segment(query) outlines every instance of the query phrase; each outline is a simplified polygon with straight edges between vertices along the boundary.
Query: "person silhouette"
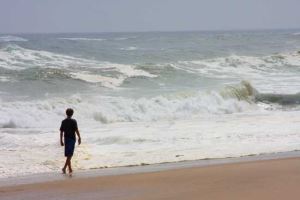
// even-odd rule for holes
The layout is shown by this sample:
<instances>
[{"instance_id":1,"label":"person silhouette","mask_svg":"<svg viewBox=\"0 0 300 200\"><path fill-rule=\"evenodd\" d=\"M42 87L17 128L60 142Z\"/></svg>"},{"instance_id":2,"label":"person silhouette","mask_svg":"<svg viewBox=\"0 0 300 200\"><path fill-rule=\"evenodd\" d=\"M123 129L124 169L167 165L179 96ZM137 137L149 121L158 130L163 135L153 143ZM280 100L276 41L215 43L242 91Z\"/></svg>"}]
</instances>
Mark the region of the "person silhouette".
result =
<instances>
[{"instance_id":1,"label":"person silhouette","mask_svg":"<svg viewBox=\"0 0 300 200\"><path fill-rule=\"evenodd\" d=\"M77 121L74 119L72 117L74 113L73 109L69 108L65 111L67 116L62 122L60 128L60 140L61 146L64 146L64 154L66 158L65 164L63 168L62 169L63 174L66 174L66 168L68 167L70 177L71 176L73 171L71 163L72 155L73 157L75 147L76 139L76 133L78 137L78 145L82 144L81 143L81 138L80 133L78 129Z\"/></svg>"}]
</instances>

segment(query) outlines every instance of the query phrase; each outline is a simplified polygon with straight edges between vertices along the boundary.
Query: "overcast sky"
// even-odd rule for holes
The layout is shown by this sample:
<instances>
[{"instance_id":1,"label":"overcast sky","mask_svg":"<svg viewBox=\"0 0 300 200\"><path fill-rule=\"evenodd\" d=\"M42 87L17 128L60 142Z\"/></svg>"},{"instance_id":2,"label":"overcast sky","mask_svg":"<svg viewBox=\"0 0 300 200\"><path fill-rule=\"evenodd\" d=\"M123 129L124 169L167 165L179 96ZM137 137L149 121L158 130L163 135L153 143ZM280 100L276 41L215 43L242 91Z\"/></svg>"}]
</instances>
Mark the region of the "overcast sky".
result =
<instances>
[{"instance_id":1,"label":"overcast sky","mask_svg":"<svg viewBox=\"0 0 300 200\"><path fill-rule=\"evenodd\" d=\"M300 0L0 0L0 32L4 33L7 32L109 32L120 31L124 32L137 31L173 31L196 30L217 30L248 29L279 29L300 28Z\"/></svg>"}]
</instances>

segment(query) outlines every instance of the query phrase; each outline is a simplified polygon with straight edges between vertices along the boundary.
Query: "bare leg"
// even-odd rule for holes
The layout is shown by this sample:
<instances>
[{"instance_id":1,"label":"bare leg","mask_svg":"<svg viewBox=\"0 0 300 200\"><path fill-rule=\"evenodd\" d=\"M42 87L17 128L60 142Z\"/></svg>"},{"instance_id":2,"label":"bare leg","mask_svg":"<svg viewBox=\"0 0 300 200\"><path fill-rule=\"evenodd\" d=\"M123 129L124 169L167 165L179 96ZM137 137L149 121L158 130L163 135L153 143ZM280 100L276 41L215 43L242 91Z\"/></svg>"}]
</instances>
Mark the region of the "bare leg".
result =
<instances>
[{"instance_id":1,"label":"bare leg","mask_svg":"<svg viewBox=\"0 0 300 200\"><path fill-rule=\"evenodd\" d=\"M65 162L65 164L63 168L62 169L62 173L65 174L66 174L66 169L68 165L68 157Z\"/></svg>"},{"instance_id":2,"label":"bare leg","mask_svg":"<svg viewBox=\"0 0 300 200\"><path fill-rule=\"evenodd\" d=\"M71 162L72 156L71 156L67 158L68 162L67 164L68 166L69 172L71 175L73 171L71 166Z\"/></svg>"}]
</instances>

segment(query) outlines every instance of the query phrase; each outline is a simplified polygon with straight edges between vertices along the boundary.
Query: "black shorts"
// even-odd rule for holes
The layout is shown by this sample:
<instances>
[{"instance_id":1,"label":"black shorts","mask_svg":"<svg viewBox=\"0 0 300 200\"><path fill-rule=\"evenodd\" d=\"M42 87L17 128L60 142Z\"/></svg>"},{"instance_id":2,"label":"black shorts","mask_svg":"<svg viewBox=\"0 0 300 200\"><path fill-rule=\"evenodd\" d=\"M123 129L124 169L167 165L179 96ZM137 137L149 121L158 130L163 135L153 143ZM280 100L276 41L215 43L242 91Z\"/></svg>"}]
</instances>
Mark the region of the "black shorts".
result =
<instances>
[{"instance_id":1,"label":"black shorts","mask_svg":"<svg viewBox=\"0 0 300 200\"><path fill-rule=\"evenodd\" d=\"M72 138L65 138L64 142L65 141L64 147L65 145L65 155L66 157L70 157L73 156L74 151L75 147L76 140Z\"/></svg>"}]
</instances>

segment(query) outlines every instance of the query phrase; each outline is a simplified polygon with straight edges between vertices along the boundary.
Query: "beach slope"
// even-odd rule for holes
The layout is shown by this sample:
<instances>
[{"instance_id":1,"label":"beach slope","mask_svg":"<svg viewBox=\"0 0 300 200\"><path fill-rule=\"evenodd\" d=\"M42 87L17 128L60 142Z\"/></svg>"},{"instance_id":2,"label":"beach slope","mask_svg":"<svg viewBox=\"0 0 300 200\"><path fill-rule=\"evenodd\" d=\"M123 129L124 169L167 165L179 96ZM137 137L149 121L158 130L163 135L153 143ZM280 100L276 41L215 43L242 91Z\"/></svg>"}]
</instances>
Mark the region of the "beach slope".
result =
<instances>
[{"instance_id":1,"label":"beach slope","mask_svg":"<svg viewBox=\"0 0 300 200\"><path fill-rule=\"evenodd\" d=\"M180 200L184 199L191 200L216 200L246 200L261 199L266 200L299 199L300 195L300 159L296 158L289 158L285 159L281 159L262 161L258 161L235 163L202 167L196 167L154 172L107 176L101 176L89 178L69 178L65 180L23 185L0 187L0 200L12 199L16 200L21 199L41 199L45 200L54 199L87 199L140 200L156 200L165 199Z\"/></svg>"}]
</instances>

